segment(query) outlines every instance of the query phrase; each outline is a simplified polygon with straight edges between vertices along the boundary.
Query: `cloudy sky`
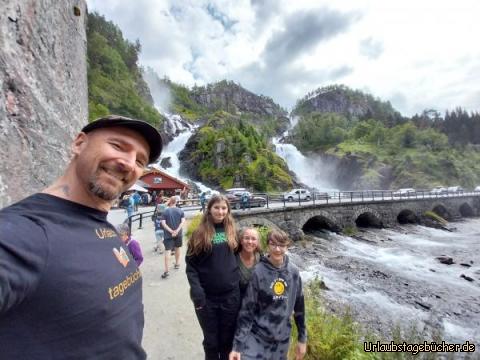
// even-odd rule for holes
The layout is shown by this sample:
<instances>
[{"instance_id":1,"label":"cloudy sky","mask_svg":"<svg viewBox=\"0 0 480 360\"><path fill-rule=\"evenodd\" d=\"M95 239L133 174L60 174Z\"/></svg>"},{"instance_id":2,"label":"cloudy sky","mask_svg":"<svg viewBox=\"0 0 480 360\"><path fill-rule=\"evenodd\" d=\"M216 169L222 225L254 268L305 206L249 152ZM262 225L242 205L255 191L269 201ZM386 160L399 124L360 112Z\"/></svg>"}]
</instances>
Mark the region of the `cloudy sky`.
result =
<instances>
[{"instance_id":1,"label":"cloudy sky","mask_svg":"<svg viewBox=\"0 0 480 360\"><path fill-rule=\"evenodd\" d=\"M339 1L309 0L140 0L132 1L110 0L87 0L89 11L97 11L119 26L125 37L133 41L139 39L142 45L141 65L153 67L160 77L167 76L172 80L188 86L205 84L223 79L233 80L254 93L270 96L279 104L289 109L306 93L319 87L337 83L368 92L384 100L389 100L403 115L411 115L431 107L442 112L458 106L471 110L480 111L480 49L478 45L480 0L343 0Z\"/></svg>"}]
</instances>

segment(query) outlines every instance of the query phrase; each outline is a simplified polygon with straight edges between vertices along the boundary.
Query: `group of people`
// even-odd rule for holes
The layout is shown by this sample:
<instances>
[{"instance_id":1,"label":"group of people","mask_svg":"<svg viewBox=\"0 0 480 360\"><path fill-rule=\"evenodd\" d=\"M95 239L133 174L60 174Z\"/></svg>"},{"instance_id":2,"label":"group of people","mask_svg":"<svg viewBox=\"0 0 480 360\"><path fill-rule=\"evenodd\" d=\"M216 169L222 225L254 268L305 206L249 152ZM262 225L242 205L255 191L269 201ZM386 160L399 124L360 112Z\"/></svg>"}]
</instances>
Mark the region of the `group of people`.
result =
<instances>
[{"instance_id":1,"label":"group of people","mask_svg":"<svg viewBox=\"0 0 480 360\"><path fill-rule=\"evenodd\" d=\"M11 359L146 359L146 354L141 345L144 323L142 296L142 274L138 267L143 260L138 244L131 238L128 226L116 229L106 219L114 200L133 185L142 174L146 165L157 160L162 150L162 140L158 131L147 122L110 114L86 125L71 143L71 158L64 173L51 185L42 191L0 210L0 347L3 357ZM271 232L268 236L268 249L265 256L258 255L258 233L253 229L244 229L237 243L236 229L228 201L224 196L213 196L206 207L201 223L188 241L186 270L196 314L204 335L205 359L286 359L290 333L290 318L293 313L298 330L297 360L302 358L306 347L305 319L302 286L298 271L289 261L285 253L289 240L283 232ZM175 268L180 267L180 249L182 245L182 227L185 220L182 210L177 208L174 196L168 200L167 207L155 223L156 234L162 238L166 253L175 248ZM163 278L168 278L168 256L166 256Z\"/></svg>"},{"instance_id":2,"label":"group of people","mask_svg":"<svg viewBox=\"0 0 480 360\"><path fill-rule=\"evenodd\" d=\"M196 315L204 335L203 345L206 360L215 359L241 360L258 359L287 359L291 329L290 317L293 313L298 332L298 342L296 350L296 359L302 359L306 351L306 332L304 299L301 280L298 269L289 261L286 251L290 241L287 235L281 231L270 231L267 235L268 248L265 256L260 256L259 232L254 228L243 229L238 235L228 199L222 195L213 195L209 201L199 226L194 231L188 242L186 258L186 270L190 288L190 295L195 308Z\"/></svg>"}]
</instances>

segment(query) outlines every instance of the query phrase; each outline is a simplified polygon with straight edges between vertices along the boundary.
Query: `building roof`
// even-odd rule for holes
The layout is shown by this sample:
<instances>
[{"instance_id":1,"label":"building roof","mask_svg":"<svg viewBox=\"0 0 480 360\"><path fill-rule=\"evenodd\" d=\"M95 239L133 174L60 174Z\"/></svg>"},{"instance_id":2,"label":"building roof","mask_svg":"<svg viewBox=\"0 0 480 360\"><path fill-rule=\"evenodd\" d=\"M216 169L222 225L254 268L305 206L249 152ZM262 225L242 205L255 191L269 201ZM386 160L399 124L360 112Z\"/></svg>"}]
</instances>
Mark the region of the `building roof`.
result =
<instances>
[{"instance_id":1,"label":"building roof","mask_svg":"<svg viewBox=\"0 0 480 360\"><path fill-rule=\"evenodd\" d=\"M165 178L167 178L175 182L188 189L190 189L190 186L185 182L171 175L164 171L157 169L149 169L145 171L144 171L143 175L140 177L140 181L141 180L146 176L150 174L159 175ZM146 187L152 187L148 184L146 184Z\"/></svg>"}]
</instances>

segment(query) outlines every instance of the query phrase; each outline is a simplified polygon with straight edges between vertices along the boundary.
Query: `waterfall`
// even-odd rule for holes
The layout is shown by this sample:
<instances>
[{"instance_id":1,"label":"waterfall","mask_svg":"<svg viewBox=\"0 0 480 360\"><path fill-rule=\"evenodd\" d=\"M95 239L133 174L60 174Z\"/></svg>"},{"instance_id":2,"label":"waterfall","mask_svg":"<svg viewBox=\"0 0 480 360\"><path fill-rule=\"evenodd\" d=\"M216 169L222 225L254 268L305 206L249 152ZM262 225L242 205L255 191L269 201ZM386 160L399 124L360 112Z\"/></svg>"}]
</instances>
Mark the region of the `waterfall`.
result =
<instances>
[{"instance_id":1,"label":"waterfall","mask_svg":"<svg viewBox=\"0 0 480 360\"><path fill-rule=\"evenodd\" d=\"M313 188L320 191L335 192L338 190L331 180L333 177L332 175L335 171L335 166L327 164L318 156L313 157L309 156L304 156L293 144L283 143L280 142L279 138L273 138L272 142L275 146L275 150L278 155L285 160L290 170L294 172L298 180L309 187ZM284 139L287 136L289 131L298 123L298 117L292 117L290 120L290 127L283 135Z\"/></svg>"},{"instance_id":2,"label":"waterfall","mask_svg":"<svg viewBox=\"0 0 480 360\"><path fill-rule=\"evenodd\" d=\"M203 183L195 181L180 175L180 163L178 155L185 147L186 144L195 131L197 126L192 125L182 119L180 115L167 113L163 112L162 114L166 117L167 121L166 127L169 133L178 134L171 142L166 145L162 151L161 157L154 167L158 168L183 181L187 181L187 180L196 184L202 192L212 189L204 185ZM170 158L171 167L167 168L163 168L160 164L161 160L166 158Z\"/></svg>"}]
</instances>

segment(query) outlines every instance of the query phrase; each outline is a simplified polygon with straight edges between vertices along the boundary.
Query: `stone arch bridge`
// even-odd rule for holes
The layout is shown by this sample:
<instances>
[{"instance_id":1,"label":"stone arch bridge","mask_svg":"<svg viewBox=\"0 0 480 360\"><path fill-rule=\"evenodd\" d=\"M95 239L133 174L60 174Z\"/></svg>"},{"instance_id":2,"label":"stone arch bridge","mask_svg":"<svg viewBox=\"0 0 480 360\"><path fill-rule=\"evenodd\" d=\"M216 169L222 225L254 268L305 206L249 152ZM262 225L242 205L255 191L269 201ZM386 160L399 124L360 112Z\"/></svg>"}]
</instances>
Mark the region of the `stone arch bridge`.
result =
<instances>
[{"instance_id":1,"label":"stone arch bridge","mask_svg":"<svg viewBox=\"0 0 480 360\"><path fill-rule=\"evenodd\" d=\"M280 229L286 231L295 241L302 238L306 229L325 229L338 232L350 227L390 227L396 224L413 223L427 211L433 212L448 220L460 217L480 216L480 194L473 194L456 197L409 199L394 199L359 202L337 203L307 205L296 207L284 207L234 212L239 227L250 226L266 226L273 229Z\"/></svg>"}]
</instances>

